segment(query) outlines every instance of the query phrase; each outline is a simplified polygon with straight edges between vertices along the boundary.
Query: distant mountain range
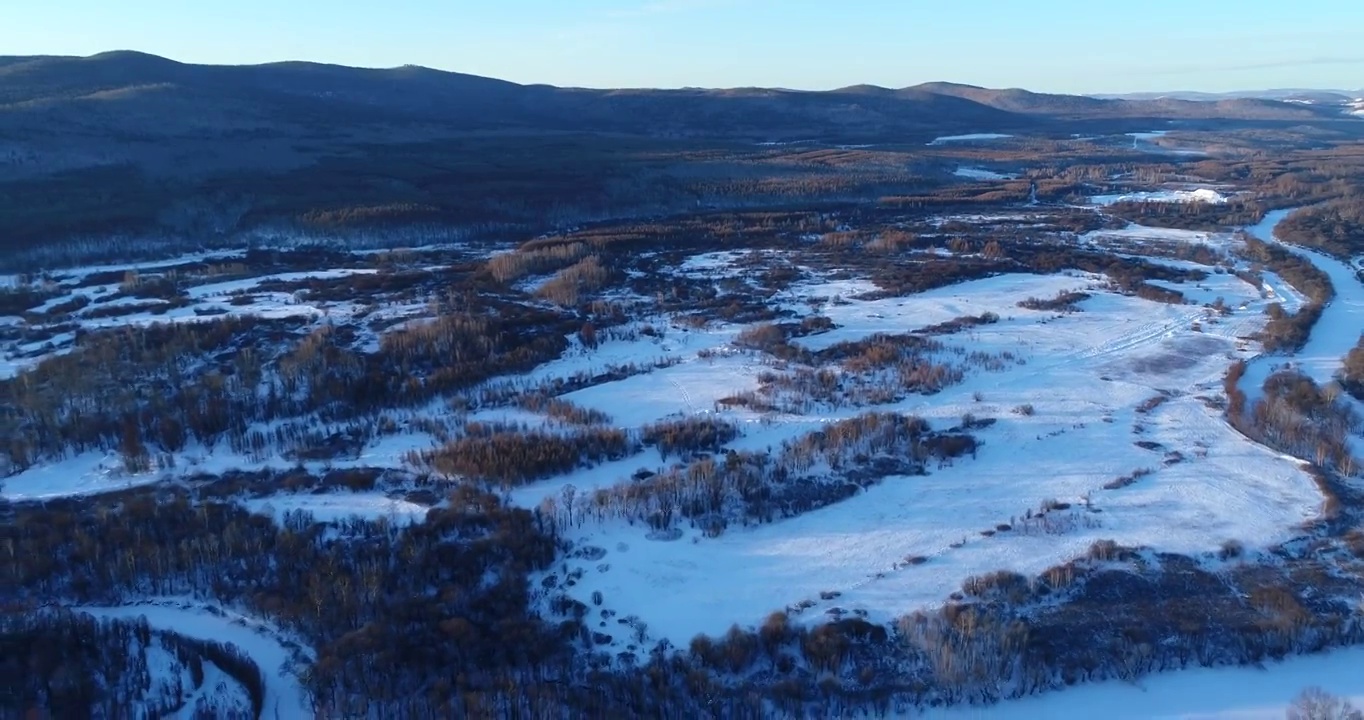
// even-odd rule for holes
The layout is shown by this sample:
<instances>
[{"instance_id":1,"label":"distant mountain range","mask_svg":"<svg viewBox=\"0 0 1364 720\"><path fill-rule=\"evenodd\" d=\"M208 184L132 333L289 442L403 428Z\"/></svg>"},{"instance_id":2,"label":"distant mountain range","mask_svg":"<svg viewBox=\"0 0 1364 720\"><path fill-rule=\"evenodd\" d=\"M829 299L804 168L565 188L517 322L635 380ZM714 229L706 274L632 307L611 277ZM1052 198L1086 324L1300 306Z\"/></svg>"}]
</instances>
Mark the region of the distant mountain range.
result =
<instances>
[{"instance_id":1,"label":"distant mountain range","mask_svg":"<svg viewBox=\"0 0 1364 720\"><path fill-rule=\"evenodd\" d=\"M1158 93L1098 94L1090 96L1105 99L1145 101L1163 99L1173 99L1205 102L1232 99L1256 99L1305 104L1317 104L1331 106L1347 105L1364 98L1364 89L1354 91L1333 89L1274 89L1215 93L1192 91L1181 91Z\"/></svg>"},{"instance_id":2,"label":"distant mountain range","mask_svg":"<svg viewBox=\"0 0 1364 720\"><path fill-rule=\"evenodd\" d=\"M959 130L994 131L1034 127L1040 119L1085 120L1124 118L1306 120L1329 117L1333 110L1258 96L1105 98L1044 94L1015 89L999 90L948 83L932 83L901 89L859 86L819 92L750 88L715 90L593 90L517 84L489 78L409 66L391 69L367 69L299 62L246 66L190 65L143 53L121 51L86 57L0 57L0 130L15 138L22 131L128 134L144 138L163 137L212 138L245 134L348 133L360 127L422 127L421 132L594 131L669 137L701 136L770 139L812 134L851 137L891 132L909 134Z\"/></svg>"},{"instance_id":3,"label":"distant mountain range","mask_svg":"<svg viewBox=\"0 0 1364 720\"><path fill-rule=\"evenodd\" d=\"M821 92L761 88L606 90L530 85L412 66L375 70L297 61L240 67L186 64L139 52L119 51L87 57L0 57L0 245L30 246L54 238L160 228L227 228L273 220L322 217L329 223L416 222L424 218L457 223L550 222L549 218L606 216L686 203L678 189L701 176L729 182L752 173L758 145L793 143L926 145L939 136L986 133L1058 137L1105 135L1178 127L1190 129L1315 127L1331 137L1364 135L1344 94L1297 91L1231 96L1096 97L1049 94L939 82L898 89L862 85Z\"/></svg>"}]
</instances>

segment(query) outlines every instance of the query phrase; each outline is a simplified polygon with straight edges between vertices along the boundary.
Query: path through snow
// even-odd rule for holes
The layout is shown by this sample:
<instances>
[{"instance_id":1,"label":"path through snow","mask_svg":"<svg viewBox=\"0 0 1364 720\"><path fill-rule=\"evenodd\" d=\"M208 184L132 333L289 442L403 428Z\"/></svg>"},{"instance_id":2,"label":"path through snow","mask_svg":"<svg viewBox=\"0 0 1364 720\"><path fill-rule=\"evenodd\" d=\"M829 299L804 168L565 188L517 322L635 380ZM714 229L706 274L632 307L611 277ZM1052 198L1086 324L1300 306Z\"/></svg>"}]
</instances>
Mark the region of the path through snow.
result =
<instances>
[{"instance_id":1,"label":"path through snow","mask_svg":"<svg viewBox=\"0 0 1364 720\"><path fill-rule=\"evenodd\" d=\"M100 618L133 619L144 616L153 629L171 632L195 639L225 643L235 646L253 660L259 668L265 684L264 718L299 718L308 716L310 704L295 669L289 642L278 628L256 619L200 602L181 599L158 599L130 605L105 607L79 606L70 609Z\"/></svg>"}]
</instances>

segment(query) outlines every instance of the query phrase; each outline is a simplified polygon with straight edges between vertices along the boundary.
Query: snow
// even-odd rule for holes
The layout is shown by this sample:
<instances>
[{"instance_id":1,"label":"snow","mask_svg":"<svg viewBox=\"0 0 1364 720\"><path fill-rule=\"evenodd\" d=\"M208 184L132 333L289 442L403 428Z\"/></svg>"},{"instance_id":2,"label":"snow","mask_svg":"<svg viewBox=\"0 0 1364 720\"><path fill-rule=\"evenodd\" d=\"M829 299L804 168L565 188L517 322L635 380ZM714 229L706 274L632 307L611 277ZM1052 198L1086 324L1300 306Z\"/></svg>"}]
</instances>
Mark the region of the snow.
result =
<instances>
[{"instance_id":1,"label":"snow","mask_svg":"<svg viewBox=\"0 0 1364 720\"><path fill-rule=\"evenodd\" d=\"M633 364L641 367L677 355L672 348L691 346L691 337L711 334L706 331L691 331L681 328L669 328L665 320L659 318L656 327L666 328L667 336L662 338L645 336L637 340L610 340L601 343L595 348L585 348L575 336L569 336L570 348L557 359L541 365L521 377L527 382L532 384L560 378L569 378L580 374L595 375L606 372L609 368ZM636 325L652 324L645 320ZM503 381L495 380L489 384L496 384ZM700 346L709 346L708 342Z\"/></svg>"},{"instance_id":2,"label":"snow","mask_svg":"<svg viewBox=\"0 0 1364 720\"><path fill-rule=\"evenodd\" d=\"M175 467L163 470L129 475L119 454L99 451L86 452L59 461L41 463L8 477L0 477L0 497L14 502L46 500L111 492L204 474L217 475L232 471L287 470L299 467L297 463L272 453L263 460L232 451L225 442L211 447L193 443L174 455ZM376 438L354 456L325 461L306 462L301 465L307 471L320 474L332 469L361 467L402 468L407 466L406 454L431 448L436 444L436 439L426 432L410 430ZM318 502L317 509L329 522L351 511L362 516L374 517L392 512L405 524L421 519L426 509L406 503L385 504L379 498L357 499L349 505L340 500ZM280 511L297 508L286 499Z\"/></svg>"},{"instance_id":3,"label":"snow","mask_svg":"<svg viewBox=\"0 0 1364 720\"><path fill-rule=\"evenodd\" d=\"M729 251L718 251L693 255L684 260L676 269L677 274L693 277L705 277L717 279L742 276L748 269L739 265L740 261L750 258L760 261L777 255L775 251L763 250L733 250Z\"/></svg>"},{"instance_id":4,"label":"snow","mask_svg":"<svg viewBox=\"0 0 1364 720\"><path fill-rule=\"evenodd\" d=\"M187 698L185 707L178 713L172 717L178 720L195 720L195 714L201 701L205 704L205 709L210 708L224 715L239 707L243 717L251 711L250 699L244 687L233 678L210 661L203 665L204 672L202 686L193 694ZM181 687L193 687L191 682L184 682Z\"/></svg>"},{"instance_id":5,"label":"snow","mask_svg":"<svg viewBox=\"0 0 1364 720\"><path fill-rule=\"evenodd\" d=\"M1238 243L1234 234L1167 228L1154 228L1133 224L1121 229L1102 229L1080 234L1079 241L1091 243L1102 240L1134 241L1146 243L1179 244L1200 244L1229 250Z\"/></svg>"},{"instance_id":6,"label":"snow","mask_svg":"<svg viewBox=\"0 0 1364 720\"><path fill-rule=\"evenodd\" d=\"M352 519L375 521L386 518L391 525L410 525L424 520L428 507L400 499L391 498L381 493L347 493L321 494L278 494L266 497L245 500L240 503L253 513L274 516L281 524L288 512L301 512L311 516L316 523L334 523Z\"/></svg>"},{"instance_id":7,"label":"snow","mask_svg":"<svg viewBox=\"0 0 1364 720\"><path fill-rule=\"evenodd\" d=\"M1263 279L1262 289L1267 299L1273 302L1278 302L1286 312L1297 313L1307 302L1307 298L1291 285L1276 274L1265 270L1261 275Z\"/></svg>"},{"instance_id":8,"label":"snow","mask_svg":"<svg viewBox=\"0 0 1364 720\"><path fill-rule=\"evenodd\" d=\"M1222 296L1236 311L1224 318L1201 306L1160 304L1108 292L1092 276L1078 275L1001 275L907 297L828 304L822 310L842 328L796 341L814 348L879 332L901 333L963 315L996 312L1001 321L943 339L983 353L1016 352L1028 362L1002 372L977 372L942 392L875 409L919 414L940 429L958 424L965 413L997 419L997 425L977 433L984 444L975 459L962 459L922 477L893 477L848 500L793 518L748 528L735 526L712 540L687 527L678 541L649 540L646 529L617 521L589 522L566 532L575 543L607 549L603 562L568 561L586 574L568 592L585 603L598 590L611 610L646 621L652 635L684 646L698 633L721 634L733 623L752 627L770 612L808 601L816 603L797 618L812 622L835 608L863 612L876 623L943 602L969 576L1006 568L1033 574L1082 554L1099 538L1193 555L1213 551L1232 538L1254 549L1287 539L1319 512L1321 497L1298 461L1267 450L1234 432L1202 398L1218 396L1226 365L1259 349L1242 339L1262 327L1270 297L1231 274L1213 274L1200 283L1171 284L1197 303ZM615 415L618 425L637 426L668 414L705 412L718 397L755 385L751 356L728 354L706 362L692 357L699 346L721 346L733 329L667 339L686 361L678 366L573 393L567 399ZM848 408L805 416L737 416L746 432L729 447L760 450L871 408ZM511 500L529 507L570 483L583 492L622 481L635 469L658 462L648 454L519 489ZM1085 497L1101 512L1074 509L1057 516L1055 531L981 533L1016 521L1051 498L1082 506ZM864 289L856 279L802 282L778 298L790 308L807 310L809 297ZM1029 296L1050 297L1065 289L1090 292L1078 314L1028 311L1015 305ZM1207 235L1133 227L1122 232L1130 238L1187 239ZM1153 472L1124 488L1106 491L1104 484L1147 468ZM1141 403L1164 393L1171 398L1152 411L1137 412ZM1032 417L1010 412L1024 403L1035 407ZM1183 460L1166 466L1169 450L1180 450ZM921 565L903 565L909 555L929 558ZM1140 440L1159 444L1155 451L1134 445Z\"/></svg>"},{"instance_id":9,"label":"snow","mask_svg":"<svg viewBox=\"0 0 1364 720\"><path fill-rule=\"evenodd\" d=\"M1138 132L1132 132L1125 134L1134 139L1134 148L1138 142L1146 141L1148 142L1165 137L1170 132L1166 130L1156 130L1158 131Z\"/></svg>"},{"instance_id":10,"label":"snow","mask_svg":"<svg viewBox=\"0 0 1364 720\"><path fill-rule=\"evenodd\" d=\"M431 448L435 443L434 437L425 432L411 430L378 437L360 450L355 457L344 456L325 461L311 461L302 463L302 467L310 472L321 474L333 469L364 467L393 468L404 467L407 453ZM299 467L299 463L271 453L264 459L257 459L232 451L224 441L212 447L192 444L176 455L176 472L183 476L202 474L220 474L234 470L252 471L269 469L286 470Z\"/></svg>"},{"instance_id":11,"label":"snow","mask_svg":"<svg viewBox=\"0 0 1364 720\"><path fill-rule=\"evenodd\" d=\"M975 180L1000 180L1015 179L1016 175L1008 173L1001 173L981 168L965 167L958 167L952 173L957 176Z\"/></svg>"},{"instance_id":12,"label":"snow","mask_svg":"<svg viewBox=\"0 0 1364 720\"><path fill-rule=\"evenodd\" d=\"M362 306L352 301L324 302L303 301L292 292L255 292L247 304L233 304L234 297L251 291L268 281L297 282L313 279L334 279L377 273L376 269L356 268L338 268L316 271L279 273L197 286L188 289L187 295L194 304L167 310L155 308L118 316L90 318L77 314L73 319L84 330L186 322L208 322L226 317L250 315L266 318L283 318L294 317L318 320L329 318L334 321L343 322L359 312ZM13 377L56 354L70 351L69 344L74 341L74 333L63 333L43 342L22 344L12 341L0 344L0 379ZM82 294L97 300L88 310L155 302L139 298L122 298L101 302L97 299L114 291L118 285L85 287L49 300L34 310L41 313ZM428 305L422 301L378 309L368 315L368 320L376 320L394 315L425 311ZM70 282L75 282L102 268L88 267L68 271ZM139 265L144 268L163 267L203 256L185 256L177 260ZM25 325L22 319L4 324ZM369 344L377 349L377 337ZM117 269L125 266L109 266Z\"/></svg>"},{"instance_id":13,"label":"snow","mask_svg":"<svg viewBox=\"0 0 1364 720\"><path fill-rule=\"evenodd\" d=\"M210 710L220 716L244 717L249 715L251 708L250 699L244 686L209 660L202 664L203 675L201 685L196 688L189 670L155 635L146 648L145 660L150 678L150 687L143 689L141 695L144 703L155 702L163 698L173 703L178 700L183 703L182 708L167 717L179 720L194 720L196 711L202 701L206 712Z\"/></svg>"},{"instance_id":14,"label":"snow","mask_svg":"<svg viewBox=\"0 0 1364 720\"><path fill-rule=\"evenodd\" d=\"M319 280L336 279L358 275L376 274L378 269L356 269L339 268L315 271L280 273L190 287L187 293L189 297L197 300L208 299L218 299L225 300L233 294L244 292L253 289L266 282L296 282L315 279Z\"/></svg>"},{"instance_id":15,"label":"snow","mask_svg":"<svg viewBox=\"0 0 1364 720\"><path fill-rule=\"evenodd\" d=\"M1364 677L1357 671L1364 662L1364 648L1350 648L1267 663L1262 667L1200 668L1152 675L1133 683L1113 681L1080 685L1060 691L1005 702L991 706L960 706L919 710L907 716L927 720L1090 720L1096 717L1115 720L1282 720L1294 698L1304 689L1318 686L1333 695L1348 699L1357 707L1364 707Z\"/></svg>"},{"instance_id":16,"label":"snow","mask_svg":"<svg viewBox=\"0 0 1364 720\"><path fill-rule=\"evenodd\" d=\"M175 633L186 637L234 645L250 657L259 667L265 684L265 699L263 717L304 717L310 705L297 673L291 651L285 643L290 642L278 628L254 618L201 603L178 599L160 599L140 604L108 607L77 606L71 609L100 618L134 619L144 616L152 628Z\"/></svg>"},{"instance_id":17,"label":"snow","mask_svg":"<svg viewBox=\"0 0 1364 720\"><path fill-rule=\"evenodd\" d=\"M7 358L0 355L0 380L5 380L16 376L39 363L42 357L26 358Z\"/></svg>"},{"instance_id":18,"label":"snow","mask_svg":"<svg viewBox=\"0 0 1364 720\"><path fill-rule=\"evenodd\" d=\"M756 355L737 353L706 359L698 358L694 353L683 363L621 380L597 385L565 395L564 399L584 407L602 410L612 417L616 425L623 427L639 427L665 417L712 411L718 400L758 388L757 376L765 367Z\"/></svg>"},{"instance_id":19,"label":"snow","mask_svg":"<svg viewBox=\"0 0 1364 720\"><path fill-rule=\"evenodd\" d=\"M947 222L960 222L977 225L1008 223L1018 225L1035 219L1035 216L1023 213L996 213L994 214L964 214L944 216L932 218L929 222L935 227L940 227Z\"/></svg>"},{"instance_id":20,"label":"snow","mask_svg":"<svg viewBox=\"0 0 1364 720\"><path fill-rule=\"evenodd\" d=\"M1105 206L1120 202L1150 202L1224 204L1228 202L1228 198L1215 190L1203 188L1192 190L1170 190L1094 196L1089 200L1095 204Z\"/></svg>"},{"instance_id":21,"label":"snow","mask_svg":"<svg viewBox=\"0 0 1364 720\"><path fill-rule=\"evenodd\" d=\"M956 142L964 142L985 141L1009 138L1014 136L1008 134L990 133L972 133L966 134L943 136L938 137L926 144L933 146Z\"/></svg>"},{"instance_id":22,"label":"snow","mask_svg":"<svg viewBox=\"0 0 1364 720\"><path fill-rule=\"evenodd\" d=\"M184 254L165 260L131 263L120 263L100 265L92 265L61 269L50 274L64 285L76 285L90 275L98 273L134 270L138 271L162 269L190 263L204 262L211 260L238 259L244 256L245 250L231 250Z\"/></svg>"},{"instance_id":23,"label":"snow","mask_svg":"<svg viewBox=\"0 0 1364 720\"><path fill-rule=\"evenodd\" d=\"M796 339L794 343L813 351L821 350L841 342L857 341L877 333L901 334L961 317L993 312L1004 318L1011 315L1034 316L1036 312L1017 307L1018 302L1029 297L1049 298L1066 291L1082 290L1098 283L1097 276L1008 274L956 284L911 296L826 304L821 312L838 327L830 331ZM847 283L840 286L843 292L832 292L822 286L812 294L851 298L876 288L869 283Z\"/></svg>"},{"instance_id":24,"label":"snow","mask_svg":"<svg viewBox=\"0 0 1364 720\"><path fill-rule=\"evenodd\" d=\"M39 464L9 477L0 478L0 497L13 501L40 500L110 492L153 483L163 479L164 475L149 472L131 475L126 472L121 458L115 453L92 451L79 454L61 461Z\"/></svg>"},{"instance_id":25,"label":"snow","mask_svg":"<svg viewBox=\"0 0 1364 720\"><path fill-rule=\"evenodd\" d=\"M1204 156L1208 153L1199 150L1181 149L1172 149L1155 143L1155 141L1168 135L1169 130L1157 130L1157 131L1125 133L1133 139L1132 149L1173 155Z\"/></svg>"}]
</instances>

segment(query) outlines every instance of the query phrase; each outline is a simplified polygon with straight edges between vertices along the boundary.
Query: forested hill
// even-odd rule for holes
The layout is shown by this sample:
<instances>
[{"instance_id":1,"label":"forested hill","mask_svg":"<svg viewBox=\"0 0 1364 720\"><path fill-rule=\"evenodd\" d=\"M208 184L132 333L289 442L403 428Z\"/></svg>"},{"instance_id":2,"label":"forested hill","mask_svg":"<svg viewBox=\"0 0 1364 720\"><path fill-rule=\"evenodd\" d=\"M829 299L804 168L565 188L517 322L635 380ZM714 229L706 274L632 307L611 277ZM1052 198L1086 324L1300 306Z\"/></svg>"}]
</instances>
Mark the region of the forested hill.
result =
<instances>
[{"instance_id":1,"label":"forested hill","mask_svg":"<svg viewBox=\"0 0 1364 720\"><path fill-rule=\"evenodd\" d=\"M867 178L869 167L911 177L914 158L802 157L780 162L783 173L822 176L788 178L803 190L756 197L753 192L755 154L784 148L837 150L862 145L918 150L939 136L978 133L1057 138L1110 136L1180 123L1186 126L1252 125L1268 132L1295 126L1361 124L1332 108L1251 98L1214 101L1100 99L934 83L899 90L863 85L821 92L772 89L590 89L529 85L419 67L369 69L301 62L245 66L194 65L137 52L119 51L84 57L0 57L0 252L118 234L205 236L269 223L430 224L462 228L515 225L526 229L695 208L717 193L746 203L862 199L907 189Z\"/></svg>"},{"instance_id":2,"label":"forested hill","mask_svg":"<svg viewBox=\"0 0 1364 720\"><path fill-rule=\"evenodd\" d=\"M655 135L778 136L793 132L824 133L943 131L969 127L978 132L1033 126L1040 116L1093 117L1251 118L1271 120L1307 120L1325 112L1308 106L1253 99L1200 102L1177 100L1111 100L937 83L902 89L861 86L818 92L765 89L595 90L518 84L476 76L411 66L388 69L368 69L300 62L245 66L190 65L147 54L123 51L84 57L0 57L0 101L4 124L13 127L40 118L96 132L199 136L215 131L225 134L329 128L330 133L369 123L436 123L448 130L508 130L609 131Z\"/></svg>"}]
</instances>

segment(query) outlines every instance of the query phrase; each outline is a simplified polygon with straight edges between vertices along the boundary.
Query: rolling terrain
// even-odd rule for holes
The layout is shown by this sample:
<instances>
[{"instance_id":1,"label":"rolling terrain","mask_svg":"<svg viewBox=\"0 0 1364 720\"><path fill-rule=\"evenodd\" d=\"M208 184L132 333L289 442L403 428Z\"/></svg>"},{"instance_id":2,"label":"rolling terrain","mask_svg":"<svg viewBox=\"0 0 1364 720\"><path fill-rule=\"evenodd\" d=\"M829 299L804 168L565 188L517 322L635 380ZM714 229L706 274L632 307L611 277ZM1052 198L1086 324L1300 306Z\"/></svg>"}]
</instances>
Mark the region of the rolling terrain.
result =
<instances>
[{"instance_id":1,"label":"rolling terrain","mask_svg":"<svg viewBox=\"0 0 1364 720\"><path fill-rule=\"evenodd\" d=\"M598 90L528 86L413 67L376 71L301 63L210 68L125 51L86 58L0 58L0 642L0 714L262 717L1085 717L1099 703L1119 704L1128 715L1275 716L1308 684L1364 696L1349 670L1364 642L1364 463L1364 328L1363 124L1323 98L1097 99L936 83L903 89Z\"/></svg>"}]
</instances>

